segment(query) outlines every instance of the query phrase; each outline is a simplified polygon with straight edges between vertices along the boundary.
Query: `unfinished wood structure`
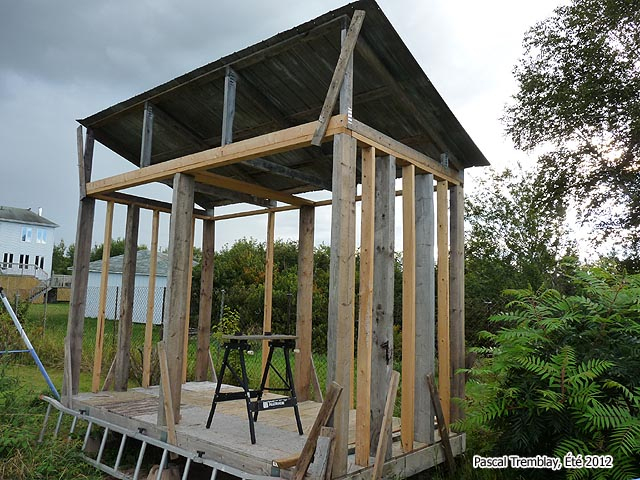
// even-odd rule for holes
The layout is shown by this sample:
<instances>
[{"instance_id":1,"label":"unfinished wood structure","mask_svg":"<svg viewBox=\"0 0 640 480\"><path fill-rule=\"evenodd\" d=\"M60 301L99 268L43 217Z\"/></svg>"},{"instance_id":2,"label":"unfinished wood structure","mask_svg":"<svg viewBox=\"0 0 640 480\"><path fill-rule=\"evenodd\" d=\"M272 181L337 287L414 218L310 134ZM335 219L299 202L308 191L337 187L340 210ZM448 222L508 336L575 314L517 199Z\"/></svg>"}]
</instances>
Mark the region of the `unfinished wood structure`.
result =
<instances>
[{"instance_id":1,"label":"unfinished wood structure","mask_svg":"<svg viewBox=\"0 0 640 480\"><path fill-rule=\"evenodd\" d=\"M185 365L194 220L203 221L203 263L195 380L204 381L208 376L214 231L225 228L223 220L267 214L268 231L263 328L270 332L274 232L278 211L300 210L295 377L300 401L310 399L313 277L314 214L317 207L331 208L331 253L327 343L328 379L344 387L333 414L334 445L332 477L369 478L375 456L386 459L384 474L406 476L429 467L421 455L436 439L427 378L437 362L444 417L452 421L462 413L450 399L464 397L464 377L456 371L464 365L464 282L463 191L464 169L489 163L453 115L374 0L361 0L221 59L79 121L87 133L79 136L80 194L71 308L69 316L69 396L77 395L86 297L87 273L96 200L108 202L107 229L111 228L114 203L127 205L127 253L135 249L140 208L154 211L152 244L156 246L159 214L171 214L169 248L170 264L164 323L169 401L159 400L157 419L160 432L168 419L163 405L171 405L175 421L180 425ZM392 430L383 421L394 359L393 331L394 309L401 312L402 345L400 443L391 441ZM124 287L135 273L135 253L124 273L120 335L114 371L116 390L126 390L129 371L130 308L133 292ZM95 139L136 166L131 171L105 178L91 179L93 143ZM131 195L121 190L157 181L174 188L171 203ZM394 305L394 253L403 250L402 305ZM148 386L152 343L150 321L145 344L143 382ZM215 216L214 207L239 203L254 205L251 209ZM356 245L360 244L359 309L355 312ZM351 411L355 346L357 345L356 412ZM100 380L101 351L96 350L93 389L97 391ZM402 247L395 244L395 222L403 219ZM326 190L326 201L313 201L305 193ZM361 239L356 239L356 208L361 210ZM350 440L349 415L358 422ZM98 323L97 344L101 345L103 319ZM403 197L396 213L396 195ZM357 197L357 185L362 184L362 195ZM353 443L356 455L348 454Z\"/></svg>"}]
</instances>

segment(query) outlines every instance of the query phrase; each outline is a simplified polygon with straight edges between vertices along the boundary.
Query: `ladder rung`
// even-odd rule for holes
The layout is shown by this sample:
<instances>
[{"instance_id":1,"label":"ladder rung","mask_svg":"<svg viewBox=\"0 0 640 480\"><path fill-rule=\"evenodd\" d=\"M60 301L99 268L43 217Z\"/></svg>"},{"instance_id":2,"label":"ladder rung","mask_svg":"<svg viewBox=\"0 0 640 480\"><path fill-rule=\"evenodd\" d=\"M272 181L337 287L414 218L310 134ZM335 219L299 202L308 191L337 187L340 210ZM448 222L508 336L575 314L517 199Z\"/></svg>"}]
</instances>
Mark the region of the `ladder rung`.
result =
<instances>
[{"instance_id":1,"label":"ladder rung","mask_svg":"<svg viewBox=\"0 0 640 480\"><path fill-rule=\"evenodd\" d=\"M184 471L182 476L182 480L187 480L188 475L192 461L192 459L191 458L187 458L187 460L185 464Z\"/></svg>"},{"instance_id":2,"label":"ladder rung","mask_svg":"<svg viewBox=\"0 0 640 480\"><path fill-rule=\"evenodd\" d=\"M141 468L144 455L146 449L147 443L146 441L143 441L138 458L136 465L136 467L134 473L133 480L138 480Z\"/></svg>"},{"instance_id":3,"label":"ladder rung","mask_svg":"<svg viewBox=\"0 0 640 480\"><path fill-rule=\"evenodd\" d=\"M91 431L91 430L93 423L90 421L89 420L87 427L87 428L84 439L84 440L81 451L82 449L83 453L86 448Z\"/></svg>"},{"instance_id":4,"label":"ladder rung","mask_svg":"<svg viewBox=\"0 0 640 480\"><path fill-rule=\"evenodd\" d=\"M124 450L125 444L127 439L127 435L123 433L118 453L116 459L114 467L114 471L118 471L122 457Z\"/></svg>"},{"instance_id":5,"label":"ladder rung","mask_svg":"<svg viewBox=\"0 0 640 480\"><path fill-rule=\"evenodd\" d=\"M69 442L72 438L72 434L74 433L77 422L78 417L74 416L73 417L73 418L71 426L68 437Z\"/></svg>"},{"instance_id":6,"label":"ladder rung","mask_svg":"<svg viewBox=\"0 0 640 480\"><path fill-rule=\"evenodd\" d=\"M164 449L162 455L161 460L156 476L157 480L162 478L162 474L167 463L168 453L169 453L167 449Z\"/></svg>"},{"instance_id":7,"label":"ladder rung","mask_svg":"<svg viewBox=\"0 0 640 480\"><path fill-rule=\"evenodd\" d=\"M60 428L63 416L63 412L61 411L60 410L56 424L56 426L54 432L54 438L57 438Z\"/></svg>"},{"instance_id":8,"label":"ladder rung","mask_svg":"<svg viewBox=\"0 0 640 480\"><path fill-rule=\"evenodd\" d=\"M107 439L109 431L109 427L105 427L102 439L96 459L96 463L100 463L103 454Z\"/></svg>"},{"instance_id":9,"label":"ladder rung","mask_svg":"<svg viewBox=\"0 0 640 480\"><path fill-rule=\"evenodd\" d=\"M43 423L42 429L39 436L38 443L42 443L45 432L49 417L51 411L52 405L53 404L49 403L46 411Z\"/></svg>"},{"instance_id":10,"label":"ladder rung","mask_svg":"<svg viewBox=\"0 0 640 480\"><path fill-rule=\"evenodd\" d=\"M218 472L218 469L214 467L211 475L210 480L215 480Z\"/></svg>"}]
</instances>

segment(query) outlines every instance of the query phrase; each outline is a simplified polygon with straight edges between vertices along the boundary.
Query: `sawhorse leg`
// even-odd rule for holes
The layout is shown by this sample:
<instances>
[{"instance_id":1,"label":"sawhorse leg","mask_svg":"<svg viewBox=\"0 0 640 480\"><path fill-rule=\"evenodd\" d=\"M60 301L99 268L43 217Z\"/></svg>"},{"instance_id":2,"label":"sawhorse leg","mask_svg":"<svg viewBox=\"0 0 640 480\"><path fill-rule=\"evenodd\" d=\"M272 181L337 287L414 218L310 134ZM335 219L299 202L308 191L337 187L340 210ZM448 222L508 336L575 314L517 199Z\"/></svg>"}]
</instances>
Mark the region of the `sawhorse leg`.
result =
<instances>
[{"instance_id":1,"label":"sawhorse leg","mask_svg":"<svg viewBox=\"0 0 640 480\"><path fill-rule=\"evenodd\" d=\"M263 373L260 386L257 393L256 407L253 418L254 421L257 421L259 411L258 406L262 398L263 393L265 389L266 383L269 373L273 354L274 350L274 346L272 342L269 342L269 350L267 359Z\"/></svg>"},{"instance_id":2,"label":"sawhorse leg","mask_svg":"<svg viewBox=\"0 0 640 480\"><path fill-rule=\"evenodd\" d=\"M294 402L294 406L293 406L298 430L299 434L303 436L303 430L302 426L297 402L297 398L294 386L293 376L291 367L289 354L289 350L288 346L283 347L284 353L286 369L286 373L288 386L290 390L290 395Z\"/></svg>"}]
</instances>

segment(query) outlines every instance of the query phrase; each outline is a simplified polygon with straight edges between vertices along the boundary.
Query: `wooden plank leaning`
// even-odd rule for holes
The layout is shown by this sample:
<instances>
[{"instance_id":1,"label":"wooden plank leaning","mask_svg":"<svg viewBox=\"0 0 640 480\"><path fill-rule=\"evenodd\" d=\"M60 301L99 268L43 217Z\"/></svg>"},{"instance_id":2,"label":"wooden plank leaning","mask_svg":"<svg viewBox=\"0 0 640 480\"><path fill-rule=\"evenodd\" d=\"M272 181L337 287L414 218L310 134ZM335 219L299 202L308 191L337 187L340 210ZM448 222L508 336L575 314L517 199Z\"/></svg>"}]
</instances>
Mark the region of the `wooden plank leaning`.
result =
<instances>
[{"instance_id":1,"label":"wooden plank leaning","mask_svg":"<svg viewBox=\"0 0 640 480\"><path fill-rule=\"evenodd\" d=\"M332 382L328 389L325 400L321 407L314 423L308 435L308 437L296 464L296 471L294 480L302 480L306 473L315 451L317 440L320 435L322 427L326 426L333 413L337 402L344 388L335 382Z\"/></svg>"},{"instance_id":2,"label":"wooden plank leaning","mask_svg":"<svg viewBox=\"0 0 640 480\"><path fill-rule=\"evenodd\" d=\"M439 394L435 386L431 375L427 375L427 381L431 396L431 400L436 414L438 429L443 447L447 464L451 474L455 473L455 460L449 438L449 431L443 411Z\"/></svg>"},{"instance_id":3,"label":"wooden plank leaning","mask_svg":"<svg viewBox=\"0 0 640 480\"><path fill-rule=\"evenodd\" d=\"M392 371L386 401L381 431L380 434L372 473L371 480L378 480L382 475L387 447L387 443L390 437L389 433L392 425L394 407L400 375L396 370Z\"/></svg>"},{"instance_id":4,"label":"wooden plank leaning","mask_svg":"<svg viewBox=\"0 0 640 480\"><path fill-rule=\"evenodd\" d=\"M318 125L314 133L311 143L316 146L320 146L327 129L328 124L336 102L339 96L341 87L348 67L350 63L349 61L352 55L364 20L365 14L364 10L356 10L353 15L348 31L342 46L336 66L318 121Z\"/></svg>"},{"instance_id":5,"label":"wooden plank leaning","mask_svg":"<svg viewBox=\"0 0 640 480\"><path fill-rule=\"evenodd\" d=\"M163 390L163 404L166 418L167 428L167 442L173 445L177 445L177 441L175 427L174 410L172 404L172 399L170 385L168 363L164 342L160 341L157 345L160 366L161 378L161 387ZM171 458L173 459L177 458L177 454L171 453Z\"/></svg>"}]
</instances>

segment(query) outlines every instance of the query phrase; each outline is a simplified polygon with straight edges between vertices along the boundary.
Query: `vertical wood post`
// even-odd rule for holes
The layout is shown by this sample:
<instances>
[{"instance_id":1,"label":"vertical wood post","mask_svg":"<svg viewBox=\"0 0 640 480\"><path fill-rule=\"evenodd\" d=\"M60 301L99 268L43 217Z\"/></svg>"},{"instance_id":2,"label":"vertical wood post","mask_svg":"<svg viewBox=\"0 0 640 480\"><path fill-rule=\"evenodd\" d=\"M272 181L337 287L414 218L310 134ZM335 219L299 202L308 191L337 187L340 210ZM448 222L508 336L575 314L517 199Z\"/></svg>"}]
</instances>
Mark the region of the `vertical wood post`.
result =
<instances>
[{"instance_id":1,"label":"vertical wood post","mask_svg":"<svg viewBox=\"0 0 640 480\"><path fill-rule=\"evenodd\" d=\"M137 251L140 207L130 205L127 209L125 240L120 309L120 318L118 328L118 335L114 382L114 391L127 391L130 366L130 354L133 314Z\"/></svg>"},{"instance_id":2,"label":"vertical wood post","mask_svg":"<svg viewBox=\"0 0 640 480\"><path fill-rule=\"evenodd\" d=\"M449 237L448 204L447 200L448 184L446 180L437 182L437 222L438 266L438 355L438 389L441 398L443 413L448 424L450 421L450 400L451 396L450 379L450 343L449 320Z\"/></svg>"},{"instance_id":3,"label":"vertical wood post","mask_svg":"<svg viewBox=\"0 0 640 480\"><path fill-rule=\"evenodd\" d=\"M350 389L350 368L353 356L354 301L355 289L355 184L356 142L352 137L342 134L334 136L332 211L328 325L327 335L328 351L327 381L329 385L334 381L344 388L334 412L333 425L336 431L336 451L332 475L335 477L345 475L347 467L347 457Z\"/></svg>"},{"instance_id":4,"label":"vertical wood post","mask_svg":"<svg viewBox=\"0 0 640 480\"><path fill-rule=\"evenodd\" d=\"M192 239L191 234L194 197L194 177L179 173L174 176L172 206L169 242L169 264L167 293L165 303L165 339L169 369L169 375L174 413L177 422L180 418L181 385L182 375L184 336L188 316L187 305L189 276L191 271L189 261L192 250ZM158 423L162 426L166 421L163 408L159 408Z\"/></svg>"},{"instance_id":5,"label":"vertical wood post","mask_svg":"<svg viewBox=\"0 0 640 480\"><path fill-rule=\"evenodd\" d=\"M70 305L67 328L70 361L65 362L65 385L71 385L71 393L66 387L63 395L70 396L78 393L82 350L82 344L86 306L86 301L90 256L95 209L95 199L86 196L86 183L90 181L93 160L94 138L92 130L86 130L86 146L83 145L81 125L77 130L80 195L75 244Z\"/></svg>"},{"instance_id":6,"label":"vertical wood post","mask_svg":"<svg viewBox=\"0 0 640 480\"><path fill-rule=\"evenodd\" d=\"M142 387L147 388L150 384L153 331L153 323L155 304L155 293L157 265L159 222L160 211L153 210L152 229L150 265L148 288L147 305L143 361Z\"/></svg>"},{"instance_id":7,"label":"vertical wood post","mask_svg":"<svg viewBox=\"0 0 640 480\"><path fill-rule=\"evenodd\" d=\"M233 134L233 125L235 113L236 88L237 82L237 75L233 69L227 66L226 69L224 89L223 119L222 126L222 137L221 144L223 146L232 142Z\"/></svg>"},{"instance_id":8,"label":"vertical wood post","mask_svg":"<svg viewBox=\"0 0 640 480\"><path fill-rule=\"evenodd\" d=\"M151 103L145 102L144 106L142 140L141 144L140 167L148 166L151 164L152 144L153 127L154 117L153 109Z\"/></svg>"},{"instance_id":9,"label":"vertical wood post","mask_svg":"<svg viewBox=\"0 0 640 480\"><path fill-rule=\"evenodd\" d=\"M434 376L435 354L435 275L434 252L434 227L433 174L424 174L416 176L416 333L415 337L416 349L415 406L414 437L416 441L429 444L434 443L434 417L430 395L427 383L427 375Z\"/></svg>"},{"instance_id":10,"label":"vertical wood post","mask_svg":"<svg viewBox=\"0 0 640 480\"><path fill-rule=\"evenodd\" d=\"M375 456L381 430L386 398L386 388L389 384L393 367L393 326L394 290L395 186L395 177L396 167L395 158L390 155L376 159L374 234L374 273L372 343L371 390L370 394L371 408L371 443L370 455ZM386 459L391 455L391 439L389 439Z\"/></svg>"},{"instance_id":11,"label":"vertical wood post","mask_svg":"<svg viewBox=\"0 0 640 480\"><path fill-rule=\"evenodd\" d=\"M297 348L300 352L296 355L294 380L296 388L296 394L299 401L304 401L310 399L310 393L312 370L311 362L312 350L312 316L313 294L314 244L314 223L315 211L313 206L302 206L299 211L298 273L297 285L296 322Z\"/></svg>"},{"instance_id":12,"label":"vertical wood post","mask_svg":"<svg viewBox=\"0 0 640 480\"><path fill-rule=\"evenodd\" d=\"M200 293L197 350L196 366L195 371L195 381L206 381L208 372L211 328L212 300L213 293L214 273L215 223L213 220L203 220L203 227L202 250L202 263ZM208 213L213 216L213 211L209 210Z\"/></svg>"},{"instance_id":13,"label":"vertical wood post","mask_svg":"<svg viewBox=\"0 0 640 480\"><path fill-rule=\"evenodd\" d=\"M188 356L189 352L188 350L189 334L190 318L191 296L193 273L193 250L195 234L195 218L192 217L191 228L191 234L188 270L188 279L186 305L186 324L184 332L184 336L183 353L184 351L182 370L182 384L187 382Z\"/></svg>"},{"instance_id":14,"label":"vertical wood post","mask_svg":"<svg viewBox=\"0 0 640 480\"><path fill-rule=\"evenodd\" d=\"M103 355L104 332L106 312L106 301L108 285L110 252L112 236L112 229L114 206L114 202L110 201L107 204L104 234L101 277L99 295L99 301L97 322L92 382L92 390L94 393L100 390L101 370Z\"/></svg>"},{"instance_id":15,"label":"vertical wood post","mask_svg":"<svg viewBox=\"0 0 640 480\"><path fill-rule=\"evenodd\" d=\"M374 252L375 179L375 151L372 147L362 149L362 169L361 231L360 254L360 282L359 293L360 297L358 322L357 377L356 428L356 441L355 464L368 467L371 447L370 440L371 405L370 399L371 381L372 318L373 314Z\"/></svg>"},{"instance_id":16,"label":"vertical wood post","mask_svg":"<svg viewBox=\"0 0 640 480\"><path fill-rule=\"evenodd\" d=\"M464 269L464 194L462 185L456 185L451 188L450 205L451 264L450 277L450 331L451 353L451 373L452 377L451 392L451 398L465 399L465 375L456 371L465 367L465 320ZM463 416L463 410L455 401L451 406L451 421L455 421Z\"/></svg>"},{"instance_id":17,"label":"vertical wood post","mask_svg":"<svg viewBox=\"0 0 640 480\"><path fill-rule=\"evenodd\" d=\"M415 309L416 293L415 288L416 278L415 259L416 255L415 234L415 166L407 165L402 168L403 202L403 285L402 308L402 384L401 417L401 436L403 451L407 453L413 450L414 430L414 420L415 362Z\"/></svg>"},{"instance_id":18,"label":"vertical wood post","mask_svg":"<svg viewBox=\"0 0 640 480\"><path fill-rule=\"evenodd\" d=\"M272 324L272 304L273 284L274 250L275 224L275 212L269 212L267 218L266 254L265 263L264 305L263 314L263 333L271 332ZM262 340L262 371L264 371L268 355L268 340ZM267 386L268 384L268 376L267 378Z\"/></svg>"}]
</instances>

